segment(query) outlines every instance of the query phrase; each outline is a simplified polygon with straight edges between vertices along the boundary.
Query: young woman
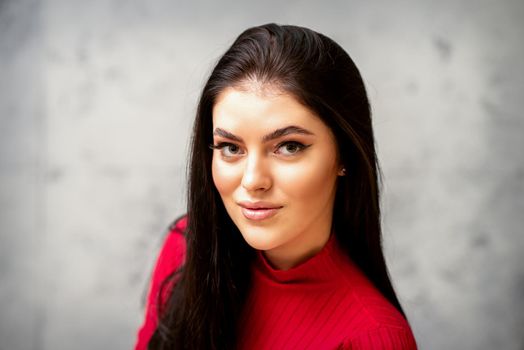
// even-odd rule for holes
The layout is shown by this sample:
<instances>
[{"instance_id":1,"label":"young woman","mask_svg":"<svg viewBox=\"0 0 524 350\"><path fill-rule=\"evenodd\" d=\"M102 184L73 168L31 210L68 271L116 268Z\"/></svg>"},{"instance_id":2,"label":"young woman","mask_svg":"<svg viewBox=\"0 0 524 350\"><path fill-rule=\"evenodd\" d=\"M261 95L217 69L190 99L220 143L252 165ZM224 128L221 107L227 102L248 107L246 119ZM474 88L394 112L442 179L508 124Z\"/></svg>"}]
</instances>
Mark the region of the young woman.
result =
<instances>
[{"instance_id":1,"label":"young woman","mask_svg":"<svg viewBox=\"0 0 524 350\"><path fill-rule=\"evenodd\" d=\"M269 24L245 30L219 60L204 88L199 103L193 132L188 191L188 214L173 224L158 259L151 283L144 323L138 334L136 349L416 349L414 337L390 282L381 247L379 192L379 174L368 100L360 73L346 52L332 40L307 28Z\"/></svg>"}]
</instances>

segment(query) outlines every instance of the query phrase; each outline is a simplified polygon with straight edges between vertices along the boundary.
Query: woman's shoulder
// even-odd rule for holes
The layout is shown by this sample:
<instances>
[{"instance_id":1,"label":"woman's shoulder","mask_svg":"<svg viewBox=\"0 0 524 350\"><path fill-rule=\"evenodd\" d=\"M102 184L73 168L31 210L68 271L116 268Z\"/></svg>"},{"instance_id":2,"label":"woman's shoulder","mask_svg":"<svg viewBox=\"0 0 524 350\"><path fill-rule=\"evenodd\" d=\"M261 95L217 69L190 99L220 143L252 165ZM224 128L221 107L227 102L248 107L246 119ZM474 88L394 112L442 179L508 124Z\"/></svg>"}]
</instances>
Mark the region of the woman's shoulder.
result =
<instances>
[{"instance_id":1,"label":"woman's shoulder","mask_svg":"<svg viewBox=\"0 0 524 350\"><path fill-rule=\"evenodd\" d=\"M417 349L415 339L410 326L405 317L379 292L372 292L368 291L355 296L362 312L362 316L361 328L356 332L352 331L345 341L345 348L350 349L403 350L413 350Z\"/></svg>"},{"instance_id":2,"label":"woman's shoulder","mask_svg":"<svg viewBox=\"0 0 524 350\"><path fill-rule=\"evenodd\" d=\"M186 252L186 241L185 237L187 226L187 216L184 215L175 220L169 227L163 241L162 246L158 255L156 261L150 281L144 317L142 324L138 331L135 346L135 350L146 350L148 342L157 327L159 306L164 303L169 293L169 288L162 289L164 281L168 281L170 276L184 264Z\"/></svg>"},{"instance_id":3,"label":"woman's shoulder","mask_svg":"<svg viewBox=\"0 0 524 350\"><path fill-rule=\"evenodd\" d=\"M406 327L407 323L404 317L392 303L375 287L371 281L364 277L359 282L354 283L351 289L352 298L359 309L361 309L367 320L369 325L373 327L378 327L387 326L402 328Z\"/></svg>"},{"instance_id":4,"label":"woman's shoulder","mask_svg":"<svg viewBox=\"0 0 524 350\"><path fill-rule=\"evenodd\" d=\"M162 305L167 297L173 285L171 283L177 280L172 278L173 274L177 271L184 265L186 257L186 239L185 237L187 225L187 216L181 216L170 225L164 238L163 243L157 256L152 275L150 285L150 302L155 304L158 300ZM162 287L169 280L170 284L166 284L166 288Z\"/></svg>"},{"instance_id":5,"label":"woman's shoulder","mask_svg":"<svg viewBox=\"0 0 524 350\"><path fill-rule=\"evenodd\" d=\"M410 325L404 316L375 286L364 273L353 264L349 269L346 280L354 306L359 312L359 326L357 331L354 327L348 332L348 336L344 343L343 349L356 349L413 350L417 348L415 340Z\"/></svg>"},{"instance_id":6,"label":"woman's shoulder","mask_svg":"<svg viewBox=\"0 0 524 350\"><path fill-rule=\"evenodd\" d=\"M156 269L161 271L156 271L159 277L163 279L173 272L183 264L185 260L186 250L186 240L187 216L185 215L178 218L171 224L165 237L157 261Z\"/></svg>"},{"instance_id":7,"label":"woman's shoulder","mask_svg":"<svg viewBox=\"0 0 524 350\"><path fill-rule=\"evenodd\" d=\"M181 249L185 251L186 245L187 221L187 215L183 215L174 220L169 227L167 234L165 238L163 248L167 245Z\"/></svg>"},{"instance_id":8,"label":"woman's shoulder","mask_svg":"<svg viewBox=\"0 0 524 350\"><path fill-rule=\"evenodd\" d=\"M383 326L361 331L347 338L338 348L340 350L418 350L417 345L411 329L407 328L400 328L387 326Z\"/></svg>"},{"instance_id":9,"label":"woman's shoulder","mask_svg":"<svg viewBox=\"0 0 524 350\"><path fill-rule=\"evenodd\" d=\"M171 223L169 227L168 232L170 234L174 234L185 235L187 227L187 214L185 214L180 216Z\"/></svg>"},{"instance_id":10,"label":"woman's shoulder","mask_svg":"<svg viewBox=\"0 0 524 350\"><path fill-rule=\"evenodd\" d=\"M374 287L369 281L353 288L352 295L356 308L360 310L359 315L359 323L358 330L354 329L348 330L348 335L344 342L343 349L398 350L416 350L417 348L415 339L410 326L408 322L401 312Z\"/></svg>"}]
</instances>

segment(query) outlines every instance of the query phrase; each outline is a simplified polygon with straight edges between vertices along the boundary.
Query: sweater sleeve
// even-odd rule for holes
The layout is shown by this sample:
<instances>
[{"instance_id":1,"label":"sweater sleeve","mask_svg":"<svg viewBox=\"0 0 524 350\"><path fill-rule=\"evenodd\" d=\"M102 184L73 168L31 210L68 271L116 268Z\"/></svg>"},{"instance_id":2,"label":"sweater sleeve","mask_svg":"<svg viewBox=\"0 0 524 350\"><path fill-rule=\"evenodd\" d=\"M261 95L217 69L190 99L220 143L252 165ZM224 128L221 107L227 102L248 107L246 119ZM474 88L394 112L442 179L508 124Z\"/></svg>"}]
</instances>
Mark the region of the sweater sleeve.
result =
<instances>
[{"instance_id":1,"label":"sweater sleeve","mask_svg":"<svg viewBox=\"0 0 524 350\"><path fill-rule=\"evenodd\" d=\"M164 291L160 297L160 291L162 283L168 276L182 265L185 259L186 243L183 233L187 224L185 216L175 222L171 227L164 241L161 249L156 261L151 280L150 280L144 317L142 324L138 330L134 350L146 350L149 341L156 329L158 321L158 301L163 302L166 296Z\"/></svg>"},{"instance_id":2,"label":"sweater sleeve","mask_svg":"<svg viewBox=\"0 0 524 350\"><path fill-rule=\"evenodd\" d=\"M344 350L417 350L416 342L410 329L383 326L372 330L361 332L354 336L346 340L341 348Z\"/></svg>"}]
</instances>

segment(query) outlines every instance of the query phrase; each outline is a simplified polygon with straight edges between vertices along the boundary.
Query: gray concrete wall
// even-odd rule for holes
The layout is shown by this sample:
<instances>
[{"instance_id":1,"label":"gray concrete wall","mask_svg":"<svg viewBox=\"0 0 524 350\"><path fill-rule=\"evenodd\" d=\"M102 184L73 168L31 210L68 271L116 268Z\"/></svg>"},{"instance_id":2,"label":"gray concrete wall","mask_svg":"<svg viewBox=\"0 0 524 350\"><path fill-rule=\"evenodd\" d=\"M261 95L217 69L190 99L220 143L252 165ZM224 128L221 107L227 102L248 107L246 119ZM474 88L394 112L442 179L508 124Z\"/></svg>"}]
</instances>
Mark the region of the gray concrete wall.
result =
<instances>
[{"instance_id":1,"label":"gray concrete wall","mask_svg":"<svg viewBox=\"0 0 524 350\"><path fill-rule=\"evenodd\" d=\"M213 62L242 30L253 25L272 22L304 25L329 35L345 47L362 71L373 105L378 149L384 172L384 234L387 255L398 292L405 307L421 349L524 349L524 260L521 253L524 249L524 166L523 69L524 5L523 1L326 1L265 2L223 1L118 1L2 0L0 6L0 350L130 349L142 314L141 303L154 257L168 223L184 211L185 167L188 138L198 94Z\"/></svg>"}]
</instances>

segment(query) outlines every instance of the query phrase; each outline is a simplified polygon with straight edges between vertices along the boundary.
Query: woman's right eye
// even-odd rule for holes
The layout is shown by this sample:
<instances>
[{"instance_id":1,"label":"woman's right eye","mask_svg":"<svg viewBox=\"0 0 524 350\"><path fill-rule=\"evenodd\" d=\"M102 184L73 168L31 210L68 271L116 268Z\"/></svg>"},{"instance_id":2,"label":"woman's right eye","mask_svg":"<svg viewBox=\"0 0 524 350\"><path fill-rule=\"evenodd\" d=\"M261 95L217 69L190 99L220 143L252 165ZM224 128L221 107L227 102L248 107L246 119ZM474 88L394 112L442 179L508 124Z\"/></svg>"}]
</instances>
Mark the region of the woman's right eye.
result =
<instances>
[{"instance_id":1,"label":"woman's right eye","mask_svg":"<svg viewBox=\"0 0 524 350\"><path fill-rule=\"evenodd\" d=\"M236 155L242 154L239 146L231 143L224 142L216 144L210 146L212 147L210 148L220 150L222 156L227 157L225 158L231 157L238 156Z\"/></svg>"}]
</instances>

